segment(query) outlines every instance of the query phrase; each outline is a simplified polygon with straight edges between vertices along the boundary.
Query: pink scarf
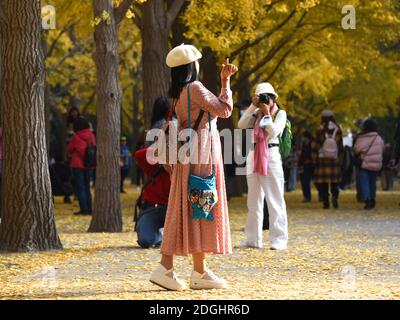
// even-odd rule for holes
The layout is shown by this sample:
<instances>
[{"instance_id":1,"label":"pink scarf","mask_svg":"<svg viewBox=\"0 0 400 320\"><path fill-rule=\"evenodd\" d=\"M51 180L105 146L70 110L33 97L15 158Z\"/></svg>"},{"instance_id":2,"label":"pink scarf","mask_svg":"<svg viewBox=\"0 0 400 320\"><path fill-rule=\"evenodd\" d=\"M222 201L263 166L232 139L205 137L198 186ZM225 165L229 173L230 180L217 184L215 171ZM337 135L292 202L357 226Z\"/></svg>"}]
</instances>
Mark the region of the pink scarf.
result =
<instances>
[{"instance_id":1,"label":"pink scarf","mask_svg":"<svg viewBox=\"0 0 400 320\"><path fill-rule=\"evenodd\" d=\"M268 146L269 138L267 133L264 128L260 128L260 122L264 115L260 112L256 121L253 133L254 137L255 146L254 153L254 173L257 173L263 176L267 176L268 172L269 149ZM275 104L272 110L271 115L272 116L277 112L278 108Z\"/></svg>"}]
</instances>

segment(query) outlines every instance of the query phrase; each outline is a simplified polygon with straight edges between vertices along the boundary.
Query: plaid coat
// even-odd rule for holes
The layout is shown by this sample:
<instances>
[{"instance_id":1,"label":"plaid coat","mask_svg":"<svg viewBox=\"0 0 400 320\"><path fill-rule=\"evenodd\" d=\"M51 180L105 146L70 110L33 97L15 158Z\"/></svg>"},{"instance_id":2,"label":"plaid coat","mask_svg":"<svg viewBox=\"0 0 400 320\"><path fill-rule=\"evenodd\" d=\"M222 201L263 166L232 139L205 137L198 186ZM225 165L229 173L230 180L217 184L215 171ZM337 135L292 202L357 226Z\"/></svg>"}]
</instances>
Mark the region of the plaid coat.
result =
<instances>
[{"instance_id":1,"label":"plaid coat","mask_svg":"<svg viewBox=\"0 0 400 320\"><path fill-rule=\"evenodd\" d=\"M321 129L317 131L316 138L312 146L312 152L313 160L315 165L314 178L314 183L340 183L341 179L341 162L340 160L344 150L343 144L342 133L341 129L339 128L336 135L335 139L338 146L339 155L338 159L320 159L318 156L319 151L323 144L325 140L325 133L332 134L333 130Z\"/></svg>"}]
</instances>

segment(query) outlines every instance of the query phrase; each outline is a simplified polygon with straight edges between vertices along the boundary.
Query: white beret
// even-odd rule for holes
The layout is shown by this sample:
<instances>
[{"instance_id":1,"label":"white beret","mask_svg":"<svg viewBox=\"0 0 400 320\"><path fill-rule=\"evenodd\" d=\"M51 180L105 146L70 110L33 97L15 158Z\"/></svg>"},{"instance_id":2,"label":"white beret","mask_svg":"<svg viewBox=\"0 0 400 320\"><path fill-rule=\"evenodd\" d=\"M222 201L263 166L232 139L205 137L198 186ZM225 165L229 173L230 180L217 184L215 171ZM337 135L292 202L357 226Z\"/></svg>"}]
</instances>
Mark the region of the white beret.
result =
<instances>
[{"instance_id":1,"label":"white beret","mask_svg":"<svg viewBox=\"0 0 400 320\"><path fill-rule=\"evenodd\" d=\"M201 52L195 47L192 45L187 45L183 44L181 45L176 47L171 50L168 54L166 58L166 62L167 66L171 68L176 67L183 65L185 65L198 60L203 57L202 56Z\"/></svg>"}]
</instances>

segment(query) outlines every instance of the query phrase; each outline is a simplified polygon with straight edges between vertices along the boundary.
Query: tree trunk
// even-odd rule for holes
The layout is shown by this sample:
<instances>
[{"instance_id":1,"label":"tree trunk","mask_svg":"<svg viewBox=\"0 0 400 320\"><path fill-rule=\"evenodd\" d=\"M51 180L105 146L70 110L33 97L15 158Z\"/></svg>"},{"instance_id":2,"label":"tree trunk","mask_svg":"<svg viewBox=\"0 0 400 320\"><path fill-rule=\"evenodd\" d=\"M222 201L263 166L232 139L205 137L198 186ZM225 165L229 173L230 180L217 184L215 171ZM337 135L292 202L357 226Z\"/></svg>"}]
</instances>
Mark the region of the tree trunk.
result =
<instances>
[{"instance_id":1,"label":"tree trunk","mask_svg":"<svg viewBox=\"0 0 400 320\"><path fill-rule=\"evenodd\" d=\"M139 119L139 103L141 94L141 90L139 84L135 83L132 87L132 91L133 99L132 103L133 113L133 119L132 124L133 128L132 137L132 156L133 156L136 148L143 123ZM137 178L137 166L136 161L132 161L132 184L136 184ZM132 77L137 79L140 75L140 72L132 72Z\"/></svg>"},{"instance_id":2,"label":"tree trunk","mask_svg":"<svg viewBox=\"0 0 400 320\"><path fill-rule=\"evenodd\" d=\"M96 87L97 99L97 161L95 191L94 207L94 211L91 223L89 228L89 232L122 232L122 218L120 202L120 169L119 165L120 149L120 110L121 92L118 75L118 26L115 20L114 11L112 0L93 0L94 16L99 18L104 11L110 14L110 22L103 21L95 27L94 36L96 51L94 54L94 58L97 70L97 83Z\"/></svg>"},{"instance_id":3,"label":"tree trunk","mask_svg":"<svg viewBox=\"0 0 400 320\"><path fill-rule=\"evenodd\" d=\"M143 5L143 26L141 34L142 36L142 49L143 93L145 128L147 129L150 127L150 123L153 103L156 98L160 96L167 96L170 83L170 79L169 70L166 65L165 60L168 50L168 37L169 31L167 27L167 23L166 10L164 1L158 0L147 0Z\"/></svg>"},{"instance_id":4,"label":"tree trunk","mask_svg":"<svg viewBox=\"0 0 400 320\"><path fill-rule=\"evenodd\" d=\"M0 29L2 41L0 56L2 67L1 91L0 96L2 108L4 164L3 169L3 187L2 216L2 221L0 225L0 250L13 252L58 249L62 249L62 245L56 231L54 217L47 157L46 142L44 96L44 58L41 45L41 0L27 1L3 0L0 3Z\"/></svg>"}]
</instances>

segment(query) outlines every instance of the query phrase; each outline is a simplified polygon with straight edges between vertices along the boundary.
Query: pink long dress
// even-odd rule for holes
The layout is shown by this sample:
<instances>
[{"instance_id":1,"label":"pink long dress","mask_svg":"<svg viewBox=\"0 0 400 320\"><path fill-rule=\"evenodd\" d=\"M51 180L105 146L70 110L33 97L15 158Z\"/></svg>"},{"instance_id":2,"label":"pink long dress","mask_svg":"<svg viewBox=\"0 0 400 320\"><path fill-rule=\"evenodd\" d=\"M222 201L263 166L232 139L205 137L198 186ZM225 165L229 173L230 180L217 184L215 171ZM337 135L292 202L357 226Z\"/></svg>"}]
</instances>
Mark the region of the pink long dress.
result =
<instances>
[{"instance_id":1,"label":"pink long dress","mask_svg":"<svg viewBox=\"0 0 400 320\"><path fill-rule=\"evenodd\" d=\"M213 155L217 183L218 201L212 211L213 221L202 219L191 220L192 209L188 199L188 189L189 165L179 163L173 166L171 178L171 187L161 249L161 254L185 256L194 253L228 254L232 252L224 173L221 145L216 125L218 117L227 118L231 116L233 108L232 93L229 89L222 89L219 97L217 97L203 86L201 82L196 81L190 85L191 107L191 122L193 127L201 109L211 114L212 131ZM178 120L178 131L188 128L188 107L187 88L185 87L182 91L175 109ZM209 135L199 135L198 143L193 146L193 155L197 151L199 155L210 154L210 146L211 140ZM192 164L192 174L204 177L210 176L212 169L210 155L206 164ZM208 127L208 114L205 113L199 127L198 132Z\"/></svg>"}]
</instances>

